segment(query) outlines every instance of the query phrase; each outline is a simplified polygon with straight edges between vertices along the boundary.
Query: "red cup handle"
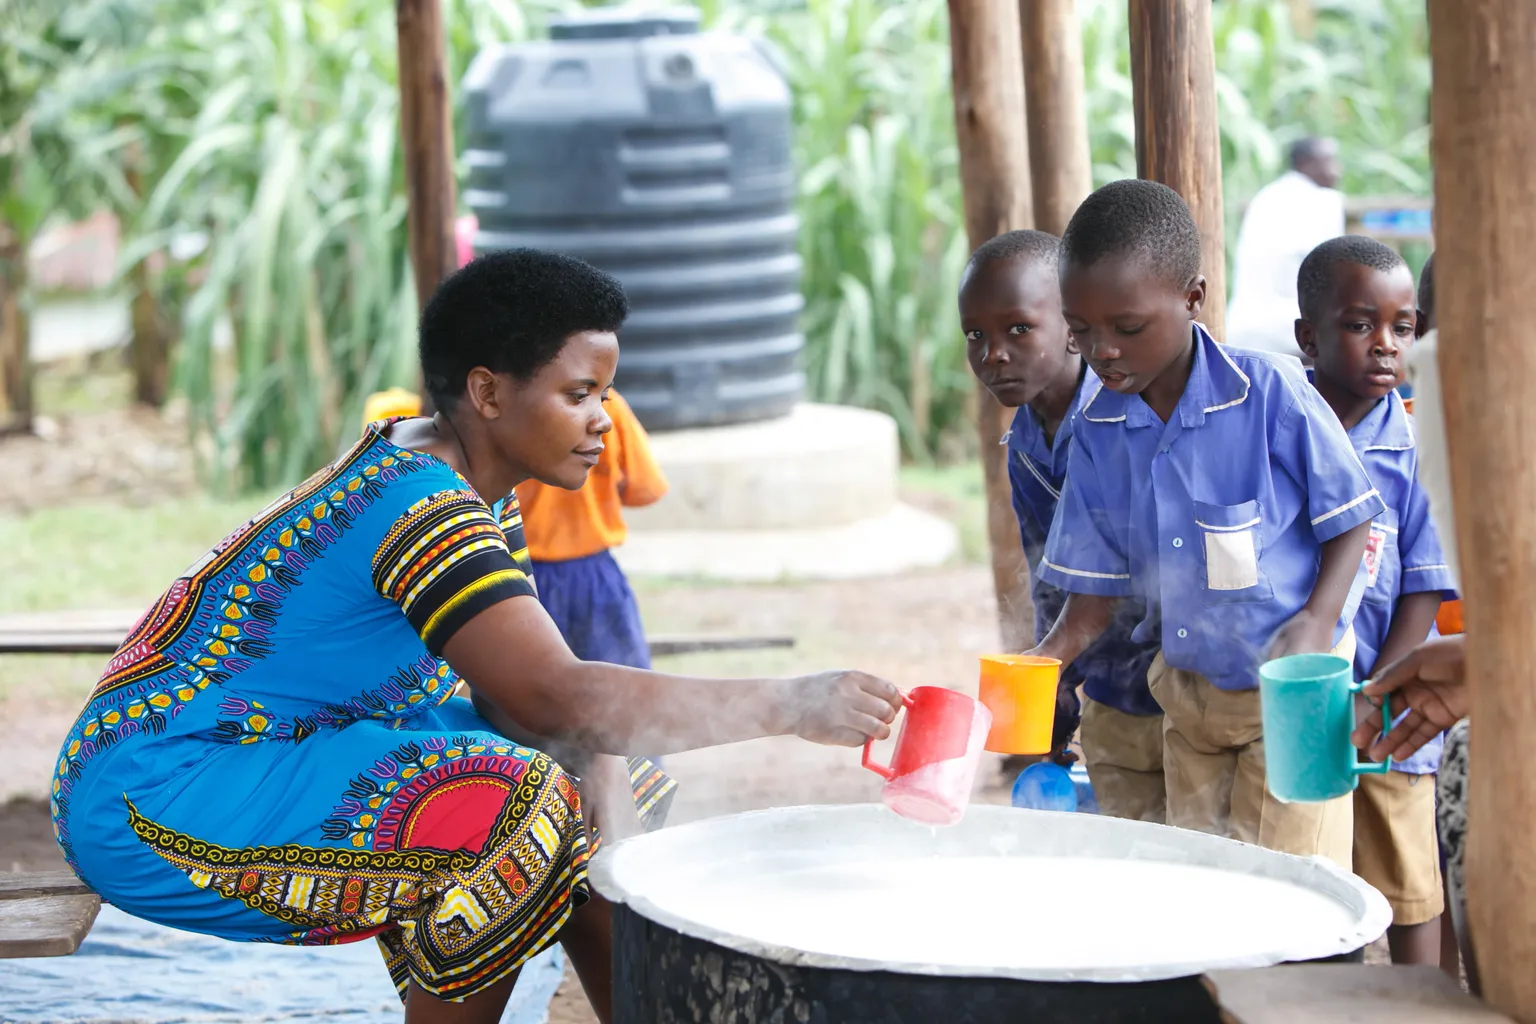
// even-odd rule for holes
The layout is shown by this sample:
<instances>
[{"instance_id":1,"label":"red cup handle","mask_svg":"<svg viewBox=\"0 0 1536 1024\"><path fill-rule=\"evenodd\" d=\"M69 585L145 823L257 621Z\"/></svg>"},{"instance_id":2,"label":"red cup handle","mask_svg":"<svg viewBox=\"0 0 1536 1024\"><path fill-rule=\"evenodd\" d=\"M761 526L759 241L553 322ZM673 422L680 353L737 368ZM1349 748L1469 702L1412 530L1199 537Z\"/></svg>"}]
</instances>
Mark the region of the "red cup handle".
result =
<instances>
[{"instance_id":1,"label":"red cup handle","mask_svg":"<svg viewBox=\"0 0 1536 1024\"><path fill-rule=\"evenodd\" d=\"M865 741L861 762L863 767L874 772L888 781L894 778L895 774L888 765L880 765L872 761L871 756L872 743L876 742L872 738ZM914 700L908 694L902 694L902 700L904 708L909 709L915 704Z\"/></svg>"}]
</instances>

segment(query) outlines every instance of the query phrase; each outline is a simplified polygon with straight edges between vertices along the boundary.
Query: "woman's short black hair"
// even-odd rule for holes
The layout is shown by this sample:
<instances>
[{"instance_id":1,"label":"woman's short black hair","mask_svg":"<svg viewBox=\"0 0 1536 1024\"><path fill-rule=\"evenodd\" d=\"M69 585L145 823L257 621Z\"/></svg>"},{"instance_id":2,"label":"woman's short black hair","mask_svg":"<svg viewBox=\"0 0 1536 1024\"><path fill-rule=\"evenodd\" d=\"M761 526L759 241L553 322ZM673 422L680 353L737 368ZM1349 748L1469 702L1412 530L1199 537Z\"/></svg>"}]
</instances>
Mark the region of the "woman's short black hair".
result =
<instances>
[{"instance_id":1,"label":"woman's short black hair","mask_svg":"<svg viewBox=\"0 0 1536 1024\"><path fill-rule=\"evenodd\" d=\"M569 336L582 331L618 331L628 314L628 301L617 279L577 258L531 249L513 249L481 255L442 281L422 312L419 328L419 351L424 383L436 407L449 411L464 392L468 372L479 365L524 382L557 357Z\"/></svg>"},{"instance_id":2,"label":"woman's short black hair","mask_svg":"<svg viewBox=\"0 0 1536 1024\"><path fill-rule=\"evenodd\" d=\"M1060 245L1061 261L1088 268L1106 257L1123 257L1141 262L1147 270L1162 275L1182 289L1200 272L1202 254L1200 233L1183 198L1171 188L1151 180L1127 179L1111 182L1092 193L1072 215Z\"/></svg>"}]
</instances>

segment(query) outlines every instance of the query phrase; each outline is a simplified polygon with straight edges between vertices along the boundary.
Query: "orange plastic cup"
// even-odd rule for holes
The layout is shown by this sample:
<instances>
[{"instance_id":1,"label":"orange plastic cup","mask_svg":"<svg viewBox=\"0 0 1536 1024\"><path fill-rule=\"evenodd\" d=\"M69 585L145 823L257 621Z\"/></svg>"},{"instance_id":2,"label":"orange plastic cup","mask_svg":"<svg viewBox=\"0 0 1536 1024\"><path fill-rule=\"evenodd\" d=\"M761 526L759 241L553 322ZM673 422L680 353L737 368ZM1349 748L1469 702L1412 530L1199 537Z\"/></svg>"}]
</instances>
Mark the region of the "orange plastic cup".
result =
<instances>
[{"instance_id":1,"label":"orange plastic cup","mask_svg":"<svg viewBox=\"0 0 1536 1024\"><path fill-rule=\"evenodd\" d=\"M981 656L979 698L992 714L993 722L984 748L990 751L1009 754L1044 754L1050 752L1057 690L1061 664L1058 659L1024 655L1002 655Z\"/></svg>"}]
</instances>

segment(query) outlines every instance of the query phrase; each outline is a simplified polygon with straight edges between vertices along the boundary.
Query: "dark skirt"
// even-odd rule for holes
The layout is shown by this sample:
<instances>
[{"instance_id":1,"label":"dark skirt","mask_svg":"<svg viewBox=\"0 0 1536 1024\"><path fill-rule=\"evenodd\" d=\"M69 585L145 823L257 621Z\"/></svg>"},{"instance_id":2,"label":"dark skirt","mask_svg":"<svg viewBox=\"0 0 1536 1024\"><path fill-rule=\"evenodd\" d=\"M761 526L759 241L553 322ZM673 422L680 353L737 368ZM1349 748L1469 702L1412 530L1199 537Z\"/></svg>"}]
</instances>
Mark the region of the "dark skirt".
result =
<instances>
[{"instance_id":1,"label":"dark skirt","mask_svg":"<svg viewBox=\"0 0 1536 1024\"><path fill-rule=\"evenodd\" d=\"M541 602L572 650L580 659L649 669L651 661L635 597L621 569L608 550L598 554L571 560L534 563L534 576Z\"/></svg>"}]
</instances>

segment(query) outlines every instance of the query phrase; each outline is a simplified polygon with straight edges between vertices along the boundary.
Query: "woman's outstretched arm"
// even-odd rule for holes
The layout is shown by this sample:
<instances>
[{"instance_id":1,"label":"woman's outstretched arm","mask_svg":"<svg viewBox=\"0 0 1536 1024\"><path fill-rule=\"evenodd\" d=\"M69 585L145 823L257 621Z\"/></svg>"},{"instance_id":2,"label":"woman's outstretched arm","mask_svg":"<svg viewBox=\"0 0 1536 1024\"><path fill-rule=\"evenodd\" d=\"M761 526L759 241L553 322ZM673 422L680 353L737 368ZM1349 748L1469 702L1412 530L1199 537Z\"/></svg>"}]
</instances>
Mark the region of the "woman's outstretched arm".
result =
<instances>
[{"instance_id":1,"label":"woman's outstretched arm","mask_svg":"<svg viewBox=\"0 0 1536 1024\"><path fill-rule=\"evenodd\" d=\"M595 753L669 753L767 736L794 734L819 743L850 746L885 737L901 703L901 692L887 680L854 671L833 671L786 679L714 679L680 676L576 659L536 597L518 596L491 605L459 628L444 645L443 657L473 689L526 731Z\"/></svg>"}]
</instances>

